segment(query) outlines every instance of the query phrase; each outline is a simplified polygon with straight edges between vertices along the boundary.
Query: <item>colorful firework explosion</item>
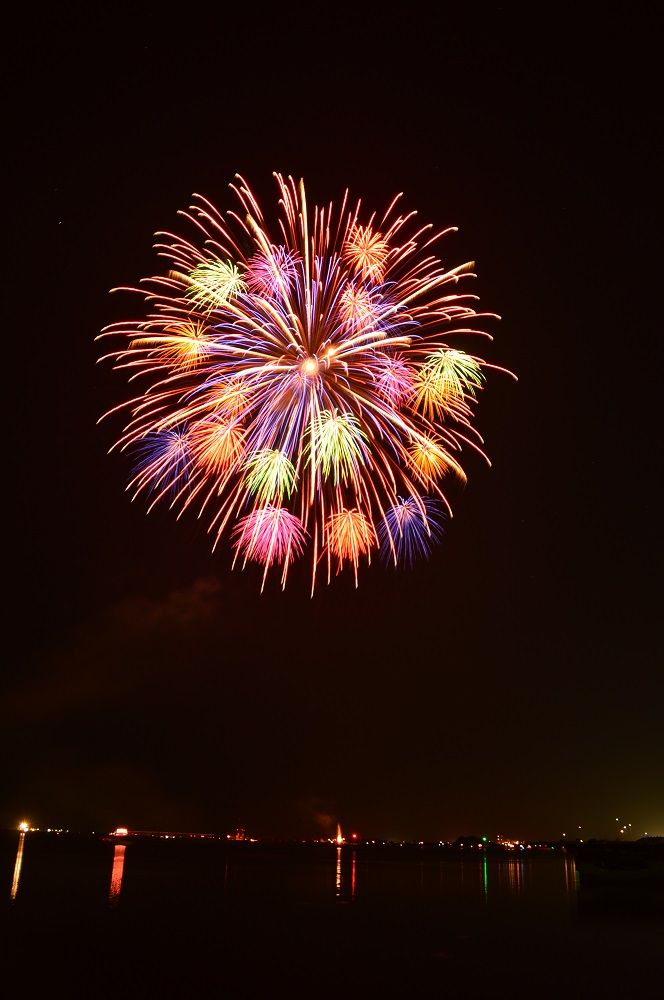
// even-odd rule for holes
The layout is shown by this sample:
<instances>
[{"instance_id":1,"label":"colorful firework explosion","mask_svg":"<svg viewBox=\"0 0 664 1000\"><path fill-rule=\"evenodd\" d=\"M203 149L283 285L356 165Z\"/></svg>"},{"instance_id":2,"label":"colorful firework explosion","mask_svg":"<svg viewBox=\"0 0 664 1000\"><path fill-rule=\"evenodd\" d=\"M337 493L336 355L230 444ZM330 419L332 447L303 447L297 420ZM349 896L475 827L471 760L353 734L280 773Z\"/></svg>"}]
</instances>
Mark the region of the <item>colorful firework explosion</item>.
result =
<instances>
[{"instance_id":1,"label":"colorful firework explosion","mask_svg":"<svg viewBox=\"0 0 664 1000\"><path fill-rule=\"evenodd\" d=\"M464 445L481 452L481 439L473 427L474 407L487 368L497 367L454 346L459 335L490 337L473 324L492 315L474 310L475 296L459 291L459 280L472 275L473 263L446 270L431 248L449 229L435 234L430 225L418 225L415 212L400 213L398 195L382 217L360 221L360 203L351 207L347 191L340 206L308 208L303 183L276 174L282 216L271 234L255 196L241 177L231 187L242 209L223 214L199 195L185 217L195 234L190 240L166 232L156 250L171 263L167 274L148 279L138 291L149 310L142 320L110 324L100 335L119 341L108 357L144 388L112 412L126 408L129 419L116 447L136 453L132 492L207 516L215 544L229 536L237 560L259 562L265 571L278 564L284 586L289 566L309 548L312 560L312 590L321 562L330 570L351 564L357 582L359 564L378 547L391 562L409 564L440 539L443 511L451 512L441 484L450 473L465 479L459 460Z\"/></svg>"}]
</instances>

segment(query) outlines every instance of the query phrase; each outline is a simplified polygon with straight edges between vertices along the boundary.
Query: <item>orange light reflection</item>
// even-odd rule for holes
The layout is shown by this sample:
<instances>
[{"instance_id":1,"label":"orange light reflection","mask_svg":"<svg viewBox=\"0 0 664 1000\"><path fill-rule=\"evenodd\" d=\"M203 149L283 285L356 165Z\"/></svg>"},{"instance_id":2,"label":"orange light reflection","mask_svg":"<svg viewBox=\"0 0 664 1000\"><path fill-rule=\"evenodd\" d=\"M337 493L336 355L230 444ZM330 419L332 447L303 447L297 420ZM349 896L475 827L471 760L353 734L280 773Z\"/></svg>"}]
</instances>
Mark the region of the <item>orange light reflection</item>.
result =
<instances>
[{"instance_id":1,"label":"orange light reflection","mask_svg":"<svg viewBox=\"0 0 664 1000\"><path fill-rule=\"evenodd\" d=\"M124 844L116 844L114 851L113 864L109 892L109 902L115 901L119 895L121 890L126 848Z\"/></svg>"}]
</instances>

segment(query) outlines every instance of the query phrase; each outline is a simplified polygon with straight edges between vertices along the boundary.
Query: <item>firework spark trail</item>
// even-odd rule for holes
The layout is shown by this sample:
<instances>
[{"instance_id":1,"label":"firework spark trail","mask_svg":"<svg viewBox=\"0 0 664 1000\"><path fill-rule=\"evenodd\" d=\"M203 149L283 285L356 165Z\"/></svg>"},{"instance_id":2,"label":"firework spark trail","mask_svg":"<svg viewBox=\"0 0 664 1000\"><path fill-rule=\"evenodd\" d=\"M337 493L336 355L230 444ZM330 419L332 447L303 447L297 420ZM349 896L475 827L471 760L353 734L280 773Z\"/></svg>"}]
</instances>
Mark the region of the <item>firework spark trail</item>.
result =
<instances>
[{"instance_id":1,"label":"firework spark trail","mask_svg":"<svg viewBox=\"0 0 664 1000\"><path fill-rule=\"evenodd\" d=\"M169 262L168 272L128 289L144 297L147 313L141 320L111 324L100 334L116 344L107 355L139 387L136 394L110 412L127 411L127 423L115 447L135 453L132 492L208 517L215 544L229 536L237 560L259 562L265 570L279 564L283 586L292 561L312 549L312 591L321 559L339 569L350 562L357 583L359 563L377 547L392 563L408 565L440 539L443 510L452 513L441 484L449 474L466 481L459 457L465 445L483 454L481 438L473 426L474 408L488 369L506 371L456 347L458 336L492 338L473 324L496 315L475 311L476 297L459 289L459 283L472 276L473 263L446 270L431 248L445 234L417 224L415 212L401 214L398 195L378 223L376 214L361 222L361 202L350 208L347 191L340 207L308 208L303 184L276 174L282 216L271 233L255 197L240 175L231 186L240 207L223 215L201 195L183 216L194 232L190 239L163 232L155 249Z\"/></svg>"}]
</instances>

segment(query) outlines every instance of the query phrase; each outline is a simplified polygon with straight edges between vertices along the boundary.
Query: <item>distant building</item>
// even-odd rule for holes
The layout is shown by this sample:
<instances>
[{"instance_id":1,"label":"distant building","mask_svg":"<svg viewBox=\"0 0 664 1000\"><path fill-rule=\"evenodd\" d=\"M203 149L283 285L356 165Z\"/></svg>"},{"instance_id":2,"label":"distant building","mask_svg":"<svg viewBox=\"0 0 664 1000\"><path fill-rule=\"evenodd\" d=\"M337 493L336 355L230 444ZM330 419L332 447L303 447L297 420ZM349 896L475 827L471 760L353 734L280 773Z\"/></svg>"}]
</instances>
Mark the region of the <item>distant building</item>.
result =
<instances>
[{"instance_id":1,"label":"distant building","mask_svg":"<svg viewBox=\"0 0 664 1000\"><path fill-rule=\"evenodd\" d=\"M245 828L237 827L233 833L227 834L227 840L234 841L244 841L250 839L247 836Z\"/></svg>"}]
</instances>

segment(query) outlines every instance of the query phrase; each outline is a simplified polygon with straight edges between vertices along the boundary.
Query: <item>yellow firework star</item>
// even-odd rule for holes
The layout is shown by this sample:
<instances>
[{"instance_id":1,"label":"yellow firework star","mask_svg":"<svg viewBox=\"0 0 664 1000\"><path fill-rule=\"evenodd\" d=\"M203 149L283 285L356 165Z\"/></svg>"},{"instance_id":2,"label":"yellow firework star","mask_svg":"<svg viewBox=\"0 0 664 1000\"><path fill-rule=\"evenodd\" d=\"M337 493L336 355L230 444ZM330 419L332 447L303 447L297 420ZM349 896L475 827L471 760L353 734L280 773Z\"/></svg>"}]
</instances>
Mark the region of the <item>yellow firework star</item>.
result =
<instances>
[{"instance_id":1,"label":"yellow firework star","mask_svg":"<svg viewBox=\"0 0 664 1000\"><path fill-rule=\"evenodd\" d=\"M363 464L366 451L366 436L357 417L351 413L339 413L323 410L314 421L311 433L311 439L308 452L312 465L319 468L326 479L331 477L336 486L342 478L344 483L357 476L359 466Z\"/></svg>"},{"instance_id":2,"label":"yellow firework star","mask_svg":"<svg viewBox=\"0 0 664 1000\"><path fill-rule=\"evenodd\" d=\"M448 472L453 471L465 482L466 477L460 465L435 441L423 436L415 441L408 449L418 476L424 483L432 483L444 477Z\"/></svg>"},{"instance_id":3,"label":"yellow firework star","mask_svg":"<svg viewBox=\"0 0 664 1000\"><path fill-rule=\"evenodd\" d=\"M233 297L244 291L246 287L239 270L235 263L212 259L198 264L189 274L189 286L186 294L193 304L206 310L211 311L226 304Z\"/></svg>"},{"instance_id":4,"label":"yellow firework star","mask_svg":"<svg viewBox=\"0 0 664 1000\"><path fill-rule=\"evenodd\" d=\"M208 349L207 334L205 325L199 321L189 321L165 327L163 335L147 335L132 342L131 346L138 348L142 346L150 349L152 355L162 364L184 373L196 367L205 357Z\"/></svg>"},{"instance_id":5,"label":"yellow firework star","mask_svg":"<svg viewBox=\"0 0 664 1000\"><path fill-rule=\"evenodd\" d=\"M422 409L428 419L433 419L442 411L454 416L464 409L466 400L476 396L477 390L481 388L484 380L480 365L474 358L459 350L442 348L428 356L425 363L417 374L414 390L414 405Z\"/></svg>"},{"instance_id":6,"label":"yellow firework star","mask_svg":"<svg viewBox=\"0 0 664 1000\"><path fill-rule=\"evenodd\" d=\"M344 246L344 257L349 262L366 278L376 282L382 281L389 252L389 244L381 234L372 230L371 226L354 225L351 230Z\"/></svg>"},{"instance_id":7,"label":"yellow firework star","mask_svg":"<svg viewBox=\"0 0 664 1000\"><path fill-rule=\"evenodd\" d=\"M276 502L281 503L284 497L290 497L294 486L296 474L294 466L286 454L276 449L263 448L250 455L245 464L246 474L245 484L250 494L255 495L258 505Z\"/></svg>"}]
</instances>

